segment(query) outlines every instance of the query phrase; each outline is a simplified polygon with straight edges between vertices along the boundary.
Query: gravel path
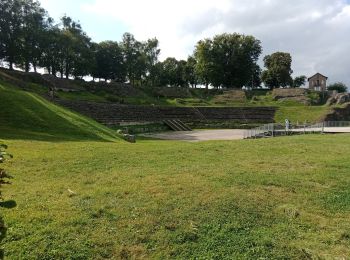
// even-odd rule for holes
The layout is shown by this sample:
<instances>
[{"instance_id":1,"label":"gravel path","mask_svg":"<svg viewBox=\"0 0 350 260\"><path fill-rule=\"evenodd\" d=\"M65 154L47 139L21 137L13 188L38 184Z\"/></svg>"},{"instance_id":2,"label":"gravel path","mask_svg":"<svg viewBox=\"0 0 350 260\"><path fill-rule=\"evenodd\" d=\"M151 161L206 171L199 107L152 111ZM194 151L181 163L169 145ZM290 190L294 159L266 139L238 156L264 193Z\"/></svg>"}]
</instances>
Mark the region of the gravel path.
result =
<instances>
[{"instance_id":1,"label":"gravel path","mask_svg":"<svg viewBox=\"0 0 350 260\"><path fill-rule=\"evenodd\" d=\"M235 129L231 129L229 130L198 130L186 132L169 132L157 133L143 134L142 136L154 138L158 139L171 140L189 141L194 142L202 141L217 140L236 140L243 139L243 135L245 130Z\"/></svg>"}]
</instances>

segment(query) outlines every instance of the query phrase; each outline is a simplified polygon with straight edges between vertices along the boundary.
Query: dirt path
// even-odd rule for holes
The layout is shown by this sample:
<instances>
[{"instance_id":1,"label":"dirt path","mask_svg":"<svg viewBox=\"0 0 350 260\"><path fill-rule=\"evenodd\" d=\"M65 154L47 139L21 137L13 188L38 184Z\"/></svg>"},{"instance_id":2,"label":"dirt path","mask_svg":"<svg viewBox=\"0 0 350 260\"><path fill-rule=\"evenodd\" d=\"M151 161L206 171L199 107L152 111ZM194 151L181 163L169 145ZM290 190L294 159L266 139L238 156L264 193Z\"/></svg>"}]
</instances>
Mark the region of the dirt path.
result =
<instances>
[{"instance_id":1,"label":"dirt path","mask_svg":"<svg viewBox=\"0 0 350 260\"><path fill-rule=\"evenodd\" d=\"M218 140L236 140L243 139L243 135L245 130L233 129L228 130L198 130L187 132L169 132L157 133L143 134L142 136L160 139L169 140L175 140L195 142L201 141Z\"/></svg>"}]
</instances>

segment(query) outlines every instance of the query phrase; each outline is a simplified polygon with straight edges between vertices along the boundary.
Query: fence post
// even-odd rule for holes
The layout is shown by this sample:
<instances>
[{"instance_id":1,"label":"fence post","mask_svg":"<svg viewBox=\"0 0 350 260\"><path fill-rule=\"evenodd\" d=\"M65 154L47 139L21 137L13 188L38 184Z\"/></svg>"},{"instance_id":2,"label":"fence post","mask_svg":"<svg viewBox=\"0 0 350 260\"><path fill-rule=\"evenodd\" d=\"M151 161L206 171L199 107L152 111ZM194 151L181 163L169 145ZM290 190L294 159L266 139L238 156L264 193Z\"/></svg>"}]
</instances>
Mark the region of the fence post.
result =
<instances>
[{"instance_id":1,"label":"fence post","mask_svg":"<svg viewBox=\"0 0 350 260\"><path fill-rule=\"evenodd\" d=\"M322 122L322 135L324 133L325 123L326 122Z\"/></svg>"}]
</instances>

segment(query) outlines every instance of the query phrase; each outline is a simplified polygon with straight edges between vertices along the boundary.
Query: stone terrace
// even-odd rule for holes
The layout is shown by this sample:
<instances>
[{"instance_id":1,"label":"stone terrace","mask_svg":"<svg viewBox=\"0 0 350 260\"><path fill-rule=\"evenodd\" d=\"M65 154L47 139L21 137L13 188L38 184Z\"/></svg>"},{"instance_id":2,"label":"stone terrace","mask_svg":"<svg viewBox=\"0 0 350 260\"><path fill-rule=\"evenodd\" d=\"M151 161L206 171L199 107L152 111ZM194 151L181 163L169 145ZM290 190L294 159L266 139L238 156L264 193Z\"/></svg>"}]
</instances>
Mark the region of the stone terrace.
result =
<instances>
[{"instance_id":1,"label":"stone terrace","mask_svg":"<svg viewBox=\"0 0 350 260\"><path fill-rule=\"evenodd\" d=\"M116 125L128 123L162 122L163 120L178 119L188 123L195 122L222 121L235 121L243 124L248 123L269 123L274 121L275 108L271 107L169 107L147 106L142 106L126 105L102 103L84 102L76 102L61 100L57 100L56 103L90 117L101 123L108 125Z\"/></svg>"}]
</instances>

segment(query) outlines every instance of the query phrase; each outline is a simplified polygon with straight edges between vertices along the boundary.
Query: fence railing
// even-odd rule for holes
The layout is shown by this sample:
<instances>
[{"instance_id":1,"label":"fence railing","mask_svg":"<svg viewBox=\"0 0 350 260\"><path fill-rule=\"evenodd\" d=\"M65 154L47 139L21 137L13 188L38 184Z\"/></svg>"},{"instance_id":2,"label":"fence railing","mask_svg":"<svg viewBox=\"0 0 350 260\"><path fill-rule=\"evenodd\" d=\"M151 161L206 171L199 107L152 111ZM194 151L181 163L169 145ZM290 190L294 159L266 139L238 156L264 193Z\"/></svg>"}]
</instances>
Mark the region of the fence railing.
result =
<instances>
[{"instance_id":1,"label":"fence railing","mask_svg":"<svg viewBox=\"0 0 350 260\"><path fill-rule=\"evenodd\" d=\"M287 135L299 134L316 133L322 133L326 130L330 128L339 128L343 127L348 128L350 133L350 121L327 121L319 123L311 124L295 124L297 125L290 124L287 126L283 124L278 124L274 123L268 124L252 129L245 131L244 136L245 139L254 138L258 138L271 137Z\"/></svg>"},{"instance_id":2,"label":"fence railing","mask_svg":"<svg viewBox=\"0 0 350 260\"><path fill-rule=\"evenodd\" d=\"M326 121L325 123L324 121L324 125L326 128L339 127L350 127L350 121Z\"/></svg>"}]
</instances>

